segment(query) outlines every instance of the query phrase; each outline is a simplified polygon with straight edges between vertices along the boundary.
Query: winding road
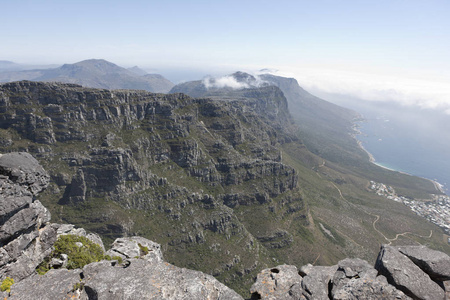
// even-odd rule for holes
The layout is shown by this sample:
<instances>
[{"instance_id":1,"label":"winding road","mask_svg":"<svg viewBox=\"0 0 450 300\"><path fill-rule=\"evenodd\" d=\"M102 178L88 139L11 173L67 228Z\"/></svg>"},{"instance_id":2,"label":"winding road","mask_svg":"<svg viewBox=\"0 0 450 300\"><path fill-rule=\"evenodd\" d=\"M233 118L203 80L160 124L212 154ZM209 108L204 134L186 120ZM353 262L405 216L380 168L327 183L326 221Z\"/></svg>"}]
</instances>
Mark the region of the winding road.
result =
<instances>
[{"instance_id":1,"label":"winding road","mask_svg":"<svg viewBox=\"0 0 450 300\"><path fill-rule=\"evenodd\" d=\"M372 224L373 229L383 237L388 243L389 246L401 236L404 236L408 234L414 235L423 238L431 238L434 231L430 230L429 236L423 236L410 232L405 232L396 234L396 236L392 239L389 238L384 235L381 231L376 228L376 224L380 218L380 216L369 212L362 208L354 204L349 201L343 196L342 192L339 188L334 182L330 181L329 181L337 190L339 193L341 199L345 201L349 205L361 210L368 215L375 217L375 219ZM324 179L323 178L318 172L320 168L325 166L325 160L323 160L322 164L312 168L320 178Z\"/></svg>"}]
</instances>

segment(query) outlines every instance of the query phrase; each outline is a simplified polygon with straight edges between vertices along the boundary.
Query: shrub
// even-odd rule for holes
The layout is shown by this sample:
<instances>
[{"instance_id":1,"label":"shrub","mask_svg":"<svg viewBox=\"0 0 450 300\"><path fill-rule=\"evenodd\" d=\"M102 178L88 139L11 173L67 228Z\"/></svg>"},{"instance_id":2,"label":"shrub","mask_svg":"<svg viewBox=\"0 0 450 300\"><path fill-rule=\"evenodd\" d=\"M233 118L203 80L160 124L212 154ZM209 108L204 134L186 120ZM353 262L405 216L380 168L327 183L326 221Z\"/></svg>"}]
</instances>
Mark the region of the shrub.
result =
<instances>
[{"instance_id":1,"label":"shrub","mask_svg":"<svg viewBox=\"0 0 450 300\"><path fill-rule=\"evenodd\" d=\"M11 287L14 283L14 279L10 278L11 277L6 277L2 282L0 288L0 289L3 293L4 291L9 292Z\"/></svg>"},{"instance_id":2,"label":"shrub","mask_svg":"<svg viewBox=\"0 0 450 300\"><path fill-rule=\"evenodd\" d=\"M75 269L84 267L85 265L93 262L97 262L105 258L104 252L100 246L86 238L82 236L72 235L60 235L54 245L54 250L37 268L37 272L42 275L46 273L50 268L49 263L52 258L59 258L63 254L67 254L68 260L67 269Z\"/></svg>"},{"instance_id":3,"label":"shrub","mask_svg":"<svg viewBox=\"0 0 450 300\"><path fill-rule=\"evenodd\" d=\"M139 243L138 244L138 245L140 249L141 255L145 256L146 255L147 255L149 251L148 247L144 246Z\"/></svg>"}]
</instances>

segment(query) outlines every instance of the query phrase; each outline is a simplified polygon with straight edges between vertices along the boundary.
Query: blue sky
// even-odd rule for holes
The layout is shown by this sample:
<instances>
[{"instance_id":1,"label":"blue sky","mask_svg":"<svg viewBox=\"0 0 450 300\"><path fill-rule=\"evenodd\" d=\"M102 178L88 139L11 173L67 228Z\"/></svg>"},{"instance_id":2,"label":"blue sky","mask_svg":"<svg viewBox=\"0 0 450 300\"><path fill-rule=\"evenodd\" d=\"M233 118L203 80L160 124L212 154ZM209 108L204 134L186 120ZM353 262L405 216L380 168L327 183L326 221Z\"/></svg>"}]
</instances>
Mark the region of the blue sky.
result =
<instances>
[{"instance_id":1,"label":"blue sky","mask_svg":"<svg viewBox=\"0 0 450 300\"><path fill-rule=\"evenodd\" d=\"M2 39L0 50L0 60L9 60L21 63L71 63L90 58L103 58L125 67L136 65L156 71L178 68L190 69L212 74L243 70L257 70L261 68L274 68L296 77L306 87L314 86L332 92L347 93L375 100L380 97L389 99L396 96L422 98L413 101L433 101L434 105L450 101L450 4L448 0L386 0L366 1L362 0L258 1L169 1L97 1L1 0L0 31ZM421 87L422 95L417 95L417 84ZM366 89L366 95L357 92ZM429 89L429 94L422 92Z\"/></svg>"}]
</instances>

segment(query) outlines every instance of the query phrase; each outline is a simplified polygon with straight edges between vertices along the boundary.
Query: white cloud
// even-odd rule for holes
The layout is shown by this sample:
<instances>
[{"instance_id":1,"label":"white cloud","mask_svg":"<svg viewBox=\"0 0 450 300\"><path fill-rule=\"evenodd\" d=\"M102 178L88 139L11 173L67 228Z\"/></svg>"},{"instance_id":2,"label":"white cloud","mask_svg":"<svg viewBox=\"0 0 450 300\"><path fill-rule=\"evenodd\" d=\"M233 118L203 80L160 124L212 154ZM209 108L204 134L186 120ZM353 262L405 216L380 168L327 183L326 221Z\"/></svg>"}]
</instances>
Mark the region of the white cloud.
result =
<instances>
[{"instance_id":1,"label":"white cloud","mask_svg":"<svg viewBox=\"0 0 450 300\"><path fill-rule=\"evenodd\" d=\"M375 101L394 101L406 106L415 106L423 108L435 109L439 109L450 113L450 84L444 81L412 78L390 75L386 75L370 74L346 71L323 69L299 68L290 70L291 76L297 79L300 85L306 89L312 89L319 90L330 93L353 96L362 100Z\"/></svg>"},{"instance_id":2,"label":"white cloud","mask_svg":"<svg viewBox=\"0 0 450 300\"><path fill-rule=\"evenodd\" d=\"M203 84L207 89L214 88L225 88L240 89L263 86L266 82L256 75L252 75L252 77L242 78L238 81L235 77L231 75L219 77L218 78L210 77L203 79Z\"/></svg>"},{"instance_id":3,"label":"white cloud","mask_svg":"<svg viewBox=\"0 0 450 300\"><path fill-rule=\"evenodd\" d=\"M213 88L224 88L228 87L234 89L239 89L248 88L250 87L247 83L243 82L239 82L232 76L225 76L217 78L209 77L205 78L203 81L204 86L208 89Z\"/></svg>"}]
</instances>

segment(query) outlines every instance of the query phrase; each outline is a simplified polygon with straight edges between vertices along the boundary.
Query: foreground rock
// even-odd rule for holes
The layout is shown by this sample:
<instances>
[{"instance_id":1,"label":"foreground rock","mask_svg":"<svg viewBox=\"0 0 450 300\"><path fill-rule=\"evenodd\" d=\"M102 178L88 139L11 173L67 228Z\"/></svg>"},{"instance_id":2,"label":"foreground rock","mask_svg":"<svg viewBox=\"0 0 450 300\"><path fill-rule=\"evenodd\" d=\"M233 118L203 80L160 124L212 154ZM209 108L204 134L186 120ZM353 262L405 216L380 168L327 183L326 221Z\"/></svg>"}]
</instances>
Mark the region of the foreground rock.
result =
<instances>
[{"instance_id":1,"label":"foreground rock","mask_svg":"<svg viewBox=\"0 0 450 300\"><path fill-rule=\"evenodd\" d=\"M439 280L446 281L450 280L450 257L442 252L433 250L428 248L424 246L410 246L406 247L395 247L399 252L406 256L410 259L418 266L423 270L433 279Z\"/></svg>"},{"instance_id":2,"label":"foreground rock","mask_svg":"<svg viewBox=\"0 0 450 300\"><path fill-rule=\"evenodd\" d=\"M429 275L417 265L413 261L393 247L391 246L383 246L377 259L376 268L382 275L386 276L389 283L395 286L409 296L415 299L444 299L445 295L445 292L439 284L431 279ZM409 252L407 247L403 247L405 252Z\"/></svg>"},{"instance_id":3,"label":"foreground rock","mask_svg":"<svg viewBox=\"0 0 450 300\"><path fill-rule=\"evenodd\" d=\"M51 270L44 275L35 274L12 286L9 299L64 299L68 298L81 299L185 299L243 299L237 293L223 285L211 276L200 272L176 267L163 261L159 245L140 237L118 239L114 242L113 253L118 253L123 250L122 257L136 254L137 258L127 259L120 263L116 260L110 261L103 261L87 265L81 270L69 270L63 269Z\"/></svg>"},{"instance_id":4,"label":"foreground rock","mask_svg":"<svg viewBox=\"0 0 450 300\"><path fill-rule=\"evenodd\" d=\"M338 267L332 279L333 286L332 287L331 294L333 299L408 299L408 297L402 292L398 290L393 286L389 284L384 276L378 276L378 272L365 261L360 259L344 259L338 263Z\"/></svg>"},{"instance_id":5,"label":"foreground rock","mask_svg":"<svg viewBox=\"0 0 450 300\"><path fill-rule=\"evenodd\" d=\"M264 270L258 274L256 282L251 288L252 299L302 299L301 297L303 292L301 285L301 278L296 267L288 265L281 265L274 268Z\"/></svg>"},{"instance_id":6,"label":"foreground rock","mask_svg":"<svg viewBox=\"0 0 450 300\"><path fill-rule=\"evenodd\" d=\"M127 259L132 258L141 257L149 261L156 262L163 262L163 257L160 245L147 239L140 237L128 237L124 238L119 238L115 240L110 250L106 254L112 257L120 257L123 259Z\"/></svg>"},{"instance_id":7,"label":"foreground rock","mask_svg":"<svg viewBox=\"0 0 450 300\"><path fill-rule=\"evenodd\" d=\"M83 269L84 279L84 289L91 299L177 299L243 299L237 293L222 284L212 277L201 272L176 267L166 262L153 262L143 259L130 259L125 262L123 266L106 261L90 264Z\"/></svg>"},{"instance_id":8,"label":"foreground rock","mask_svg":"<svg viewBox=\"0 0 450 300\"><path fill-rule=\"evenodd\" d=\"M27 277L34 272L36 267L52 250L52 246L56 239L56 226L46 224L50 219L50 212L34 197L49 184L49 175L29 153L9 153L0 156L0 274L0 280L10 276L17 281Z\"/></svg>"},{"instance_id":9,"label":"foreground rock","mask_svg":"<svg viewBox=\"0 0 450 300\"><path fill-rule=\"evenodd\" d=\"M139 258L126 259L121 264L117 261L103 261L87 265L81 270L69 270L63 269L51 270L44 275L33 275L12 286L9 299L103 299L107 300L132 299L243 299L237 293L222 284L211 276L200 272L177 267L163 261L161 253L153 249ZM117 240L114 244L120 244L122 249L133 249L136 240L140 241L141 245L159 245L139 237Z\"/></svg>"},{"instance_id":10,"label":"foreground rock","mask_svg":"<svg viewBox=\"0 0 450 300\"><path fill-rule=\"evenodd\" d=\"M444 253L421 246L404 246L400 247L382 246L375 267L370 266L366 261L359 259L343 259L335 266L328 267L307 265L302 267L298 273L296 267L283 265L275 268L263 270L258 276L256 283L251 287L252 299L364 299L433 299L437 300L448 299L450 283L447 279L449 269L450 257Z\"/></svg>"}]
</instances>

